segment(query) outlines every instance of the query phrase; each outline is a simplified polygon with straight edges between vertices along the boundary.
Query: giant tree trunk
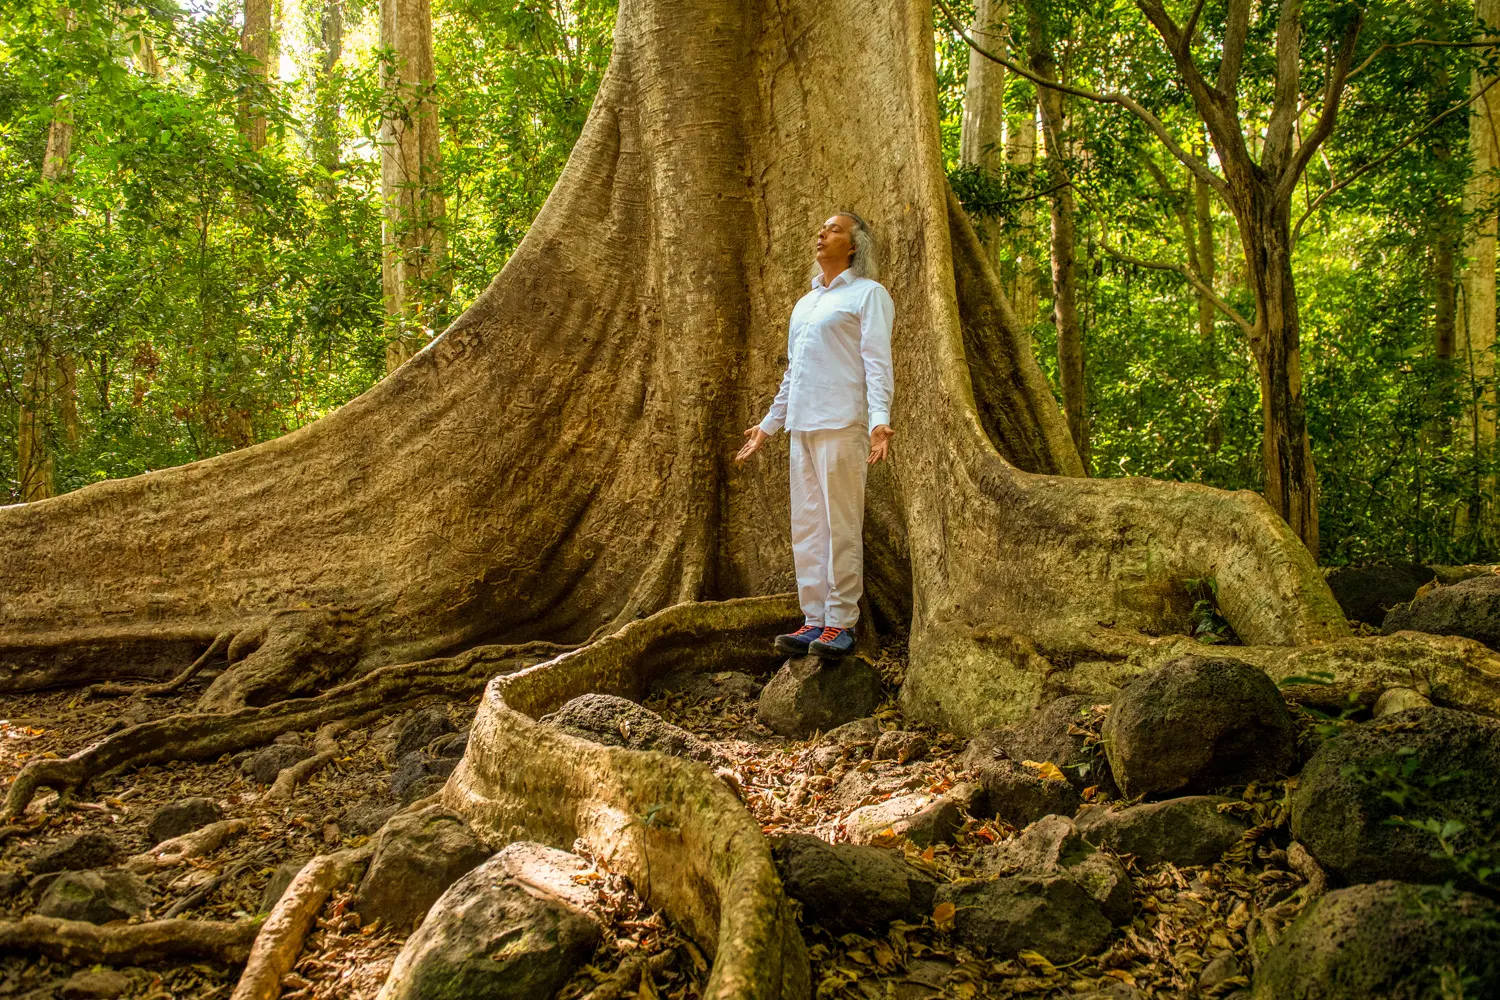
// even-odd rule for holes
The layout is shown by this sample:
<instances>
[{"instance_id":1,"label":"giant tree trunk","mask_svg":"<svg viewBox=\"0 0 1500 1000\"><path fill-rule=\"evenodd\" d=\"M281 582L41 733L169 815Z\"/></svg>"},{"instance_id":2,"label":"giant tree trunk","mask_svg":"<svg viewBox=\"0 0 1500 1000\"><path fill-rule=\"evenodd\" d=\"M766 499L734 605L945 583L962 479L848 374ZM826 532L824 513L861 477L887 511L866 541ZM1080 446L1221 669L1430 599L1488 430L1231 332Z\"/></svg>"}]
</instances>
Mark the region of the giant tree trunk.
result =
<instances>
[{"instance_id":1,"label":"giant tree trunk","mask_svg":"<svg viewBox=\"0 0 1500 1000\"><path fill-rule=\"evenodd\" d=\"M620 8L615 54L584 131L553 194L499 279L428 349L335 414L277 440L180 468L99 484L41 504L0 510L0 627L6 688L172 672L226 633L229 666L203 698L206 709L265 703L397 662L449 653L480 642L586 640L672 603L792 589L783 443L746 468L728 462L742 428L764 412L782 371L787 311L800 293L813 230L832 205L852 205L874 223L896 307L896 454L871 477L867 575L879 614L911 621L911 664L905 696L914 719L962 729L1024 714L1044 692L1119 668L1138 639L1187 626L1186 577L1217 576L1222 610L1247 642L1294 643L1344 634L1346 626L1312 559L1260 498L1179 483L1079 480L1080 462L994 275L945 186L936 123L930 12L921 0L905 0L875 16L854 0L744 4L733 0L627 0ZM870 57L839 65L854 77L835 90L797 85L823 71L827 54L855 50Z\"/></svg>"},{"instance_id":2,"label":"giant tree trunk","mask_svg":"<svg viewBox=\"0 0 1500 1000\"><path fill-rule=\"evenodd\" d=\"M1051 265L1060 388L1070 433L1086 468L1089 463L1088 429L1081 325L1077 305L1076 233L1075 229L1076 199L1066 161L1070 151L1063 93L1053 87L1037 87L1045 143L1046 162L1050 189ZM1032 71L1044 80L1056 81L1056 64L1045 16L1038 0L1027 0L1029 60Z\"/></svg>"},{"instance_id":3,"label":"giant tree trunk","mask_svg":"<svg viewBox=\"0 0 1500 1000\"><path fill-rule=\"evenodd\" d=\"M408 361L441 324L446 294L445 276L446 238L444 228L445 202L441 187L441 172L430 0L380 0L381 44L394 58L382 62L381 75L387 103L381 131L382 195L384 204L383 243L383 293L387 330L386 368L389 373Z\"/></svg>"}]
</instances>

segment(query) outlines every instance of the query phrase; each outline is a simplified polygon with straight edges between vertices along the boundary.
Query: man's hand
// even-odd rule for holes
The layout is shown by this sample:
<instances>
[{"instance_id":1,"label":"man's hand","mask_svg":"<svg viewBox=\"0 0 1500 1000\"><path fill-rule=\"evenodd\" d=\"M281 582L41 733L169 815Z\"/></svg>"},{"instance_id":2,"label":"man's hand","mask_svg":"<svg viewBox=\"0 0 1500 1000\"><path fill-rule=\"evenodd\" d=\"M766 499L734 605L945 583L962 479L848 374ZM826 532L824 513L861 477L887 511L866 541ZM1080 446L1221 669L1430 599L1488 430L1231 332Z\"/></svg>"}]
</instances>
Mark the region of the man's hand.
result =
<instances>
[{"instance_id":1,"label":"man's hand","mask_svg":"<svg viewBox=\"0 0 1500 1000\"><path fill-rule=\"evenodd\" d=\"M888 457L889 442L896 432L887 423L876 426L870 433L871 448L867 463L874 464Z\"/></svg>"},{"instance_id":2,"label":"man's hand","mask_svg":"<svg viewBox=\"0 0 1500 1000\"><path fill-rule=\"evenodd\" d=\"M744 434L747 440L735 457L736 463L742 463L758 451L769 436L757 425L744 430Z\"/></svg>"}]
</instances>

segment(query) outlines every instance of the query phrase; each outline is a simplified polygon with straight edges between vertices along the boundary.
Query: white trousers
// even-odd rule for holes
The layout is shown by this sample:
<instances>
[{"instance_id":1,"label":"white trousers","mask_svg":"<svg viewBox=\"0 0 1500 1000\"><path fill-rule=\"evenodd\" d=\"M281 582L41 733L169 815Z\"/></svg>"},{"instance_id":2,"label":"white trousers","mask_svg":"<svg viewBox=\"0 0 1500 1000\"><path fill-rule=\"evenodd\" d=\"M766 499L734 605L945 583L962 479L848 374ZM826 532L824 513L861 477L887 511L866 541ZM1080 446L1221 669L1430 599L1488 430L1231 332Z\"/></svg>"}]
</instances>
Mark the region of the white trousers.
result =
<instances>
[{"instance_id":1,"label":"white trousers","mask_svg":"<svg viewBox=\"0 0 1500 1000\"><path fill-rule=\"evenodd\" d=\"M790 453L791 537L800 603L807 625L852 628L859 618L858 602L863 590L863 561L862 538L865 487L870 438L864 427L857 425L832 430L790 431Z\"/></svg>"}]
</instances>

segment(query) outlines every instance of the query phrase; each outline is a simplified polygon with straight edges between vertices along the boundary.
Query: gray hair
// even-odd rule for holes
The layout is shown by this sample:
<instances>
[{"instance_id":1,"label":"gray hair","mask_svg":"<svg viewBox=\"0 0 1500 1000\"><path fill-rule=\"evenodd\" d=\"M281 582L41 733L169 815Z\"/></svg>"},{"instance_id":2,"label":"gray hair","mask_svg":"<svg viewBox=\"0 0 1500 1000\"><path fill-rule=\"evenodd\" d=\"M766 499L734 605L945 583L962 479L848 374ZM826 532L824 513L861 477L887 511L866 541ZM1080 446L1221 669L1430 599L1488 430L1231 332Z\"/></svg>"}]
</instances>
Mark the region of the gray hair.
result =
<instances>
[{"instance_id":1,"label":"gray hair","mask_svg":"<svg viewBox=\"0 0 1500 1000\"><path fill-rule=\"evenodd\" d=\"M853 212L840 210L833 215L853 220L854 225L851 233L852 251L849 267L855 277L879 280L878 256L873 235L869 225L862 217ZM816 277L822 272L815 260L809 272L810 277Z\"/></svg>"}]
</instances>

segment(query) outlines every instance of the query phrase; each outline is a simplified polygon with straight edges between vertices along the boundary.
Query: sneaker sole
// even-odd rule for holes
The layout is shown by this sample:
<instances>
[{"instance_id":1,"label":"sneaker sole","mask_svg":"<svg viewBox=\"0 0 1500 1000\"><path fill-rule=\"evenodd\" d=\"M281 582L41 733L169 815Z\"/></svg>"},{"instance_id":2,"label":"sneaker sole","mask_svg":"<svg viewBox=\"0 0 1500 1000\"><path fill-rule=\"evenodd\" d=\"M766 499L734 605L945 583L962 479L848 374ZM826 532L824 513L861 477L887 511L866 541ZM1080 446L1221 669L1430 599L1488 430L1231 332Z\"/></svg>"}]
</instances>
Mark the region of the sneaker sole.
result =
<instances>
[{"instance_id":1,"label":"sneaker sole","mask_svg":"<svg viewBox=\"0 0 1500 1000\"><path fill-rule=\"evenodd\" d=\"M847 656L850 651L837 649L823 644L815 640L808 647L810 652L823 658L832 659L841 659Z\"/></svg>"},{"instance_id":2,"label":"sneaker sole","mask_svg":"<svg viewBox=\"0 0 1500 1000\"><path fill-rule=\"evenodd\" d=\"M778 636L774 642L774 646L776 650L789 656L804 656L808 654L809 646L796 641Z\"/></svg>"}]
</instances>

